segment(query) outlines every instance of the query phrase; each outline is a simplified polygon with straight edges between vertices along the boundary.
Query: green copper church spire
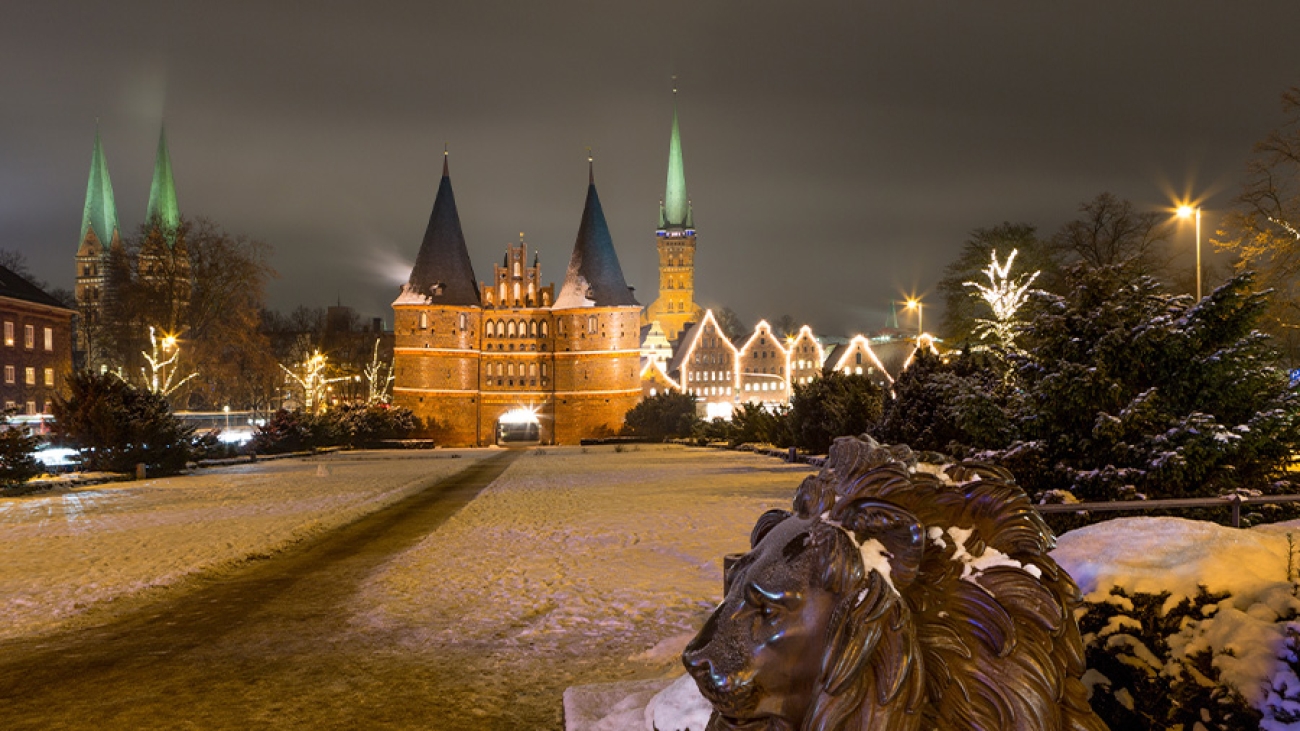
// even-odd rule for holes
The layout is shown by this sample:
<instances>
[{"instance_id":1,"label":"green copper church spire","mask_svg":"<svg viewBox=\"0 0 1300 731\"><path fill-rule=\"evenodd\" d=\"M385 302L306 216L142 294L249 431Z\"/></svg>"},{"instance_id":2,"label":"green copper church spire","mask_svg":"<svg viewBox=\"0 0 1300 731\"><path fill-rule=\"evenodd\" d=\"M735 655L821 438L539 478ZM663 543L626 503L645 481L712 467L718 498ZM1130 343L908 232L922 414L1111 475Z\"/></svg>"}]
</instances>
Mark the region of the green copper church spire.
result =
<instances>
[{"instance_id":1,"label":"green copper church spire","mask_svg":"<svg viewBox=\"0 0 1300 731\"><path fill-rule=\"evenodd\" d=\"M108 248L118 231L118 222L114 196L110 177L97 125L84 209L80 240L84 242L89 231L93 230L101 245Z\"/></svg>"},{"instance_id":2,"label":"green copper church spire","mask_svg":"<svg viewBox=\"0 0 1300 731\"><path fill-rule=\"evenodd\" d=\"M172 173L164 126L160 131L160 135L153 178L150 190L145 221L147 225L156 225L165 230L175 230L180 225L180 215Z\"/></svg>"},{"instance_id":3,"label":"green copper church spire","mask_svg":"<svg viewBox=\"0 0 1300 731\"><path fill-rule=\"evenodd\" d=\"M679 227L687 225L690 214L690 205L687 195L680 135L676 103L676 88L674 88L674 109L670 145L666 190L662 206L661 216L665 227Z\"/></svg>"}]
</instances>

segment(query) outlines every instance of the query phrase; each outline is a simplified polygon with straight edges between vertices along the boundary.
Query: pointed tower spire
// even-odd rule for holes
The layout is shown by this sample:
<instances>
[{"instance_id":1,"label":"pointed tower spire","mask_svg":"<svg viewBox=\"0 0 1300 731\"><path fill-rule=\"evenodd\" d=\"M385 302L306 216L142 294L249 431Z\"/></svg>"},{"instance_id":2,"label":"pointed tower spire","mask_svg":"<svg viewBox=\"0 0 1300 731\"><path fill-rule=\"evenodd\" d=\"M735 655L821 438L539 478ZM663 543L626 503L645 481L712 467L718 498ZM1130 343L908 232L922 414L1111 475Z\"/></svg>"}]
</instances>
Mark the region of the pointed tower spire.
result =
<instances>
[{"instance_id":1,"label":"pointed tower spire","mask_svg":"<svg viewBox=\"0 0 1300 731\"><path fill-rule=\"evenodd\" d=\"M106 251L119 235L117 214L111 181L97 124L94 145L83 214L80 240L84 243L89 232L93 231L95 236Z\"/></svg>"},{"instance_id":2,"label":"pointed tower spire","mask_svg":"<svg viewBox=\"0 0 1300 731\"><path fill-rule=\"evenodd\" d=\"M165 125L160 132L153 179L151 185L145 221L148 226L157 226L163 230L173 231L180 226L180 216L165 133Z\"/></svg>"},{"instance_id":3,"label":"pointed tower spire","mask_svg":"<svg viewBox=\"0 0 1300 731\"><path fill-rule=\"evenodd\" d=\"M680 227L686 224L690 211L690 206L687 194L676 101L677 90L674 85L674 107L671 134L666 189L664 199L664 217L666 226Z\"/></svg>"},{"instance_id":4,"label":"pointed tower spire","mask_svg":"<svg viewBox=\"0 0 1300 731\"><path fill-rule=\"evenodd\" d=\"M583 307L606 307L639 306L625 280L594 183L594 166L589 155L589 184L583 213L574 248L563 285L554 305L555 310Z\"/></svg>"},{"instance_id":5,"label":"pointed tower spire","mask_svg":"<svg viewBox=\"0 0 1300 731\"><path fill-rule=\"evenodd\" d=\"M461 226L449 176L447 151L444 150L443 171L426 231L407 285L407 291L427 298L430 304L440 304L458 306L480 306L480 296Z\"/></svg>"}]
</instances>

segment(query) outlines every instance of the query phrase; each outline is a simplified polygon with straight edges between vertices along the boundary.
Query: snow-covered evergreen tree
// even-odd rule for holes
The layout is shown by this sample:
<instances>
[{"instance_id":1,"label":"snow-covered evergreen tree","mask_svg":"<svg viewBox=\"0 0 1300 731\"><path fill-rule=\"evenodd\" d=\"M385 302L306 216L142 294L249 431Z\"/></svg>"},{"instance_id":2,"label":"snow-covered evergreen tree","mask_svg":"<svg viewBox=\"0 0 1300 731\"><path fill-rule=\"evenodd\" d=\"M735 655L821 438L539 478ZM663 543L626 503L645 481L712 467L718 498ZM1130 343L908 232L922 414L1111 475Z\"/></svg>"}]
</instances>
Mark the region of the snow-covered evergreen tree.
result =
<instances>
[{"instance_id":1,"label":"snow-covered evergreen tree","mask_svg":"<svg viewBox=\"0 0 1300 731\"><path fill-rule=\"evenodd\" d=\"M1036 294L1035 313L1019 339L1027 352L1015 357L1019 386L1009 405L1021 440L989 456L1007 465L1031 492L1064 488L1087 500L1106 500L1141 494L1154 498L1217 494L1236 488L1266 488L1300 444L1297 396L1264 335L1255 330L1268 301L1265 294L1252 292L1253 274L1239 274L1198 303L1188 296L1166 294L1154 279L1134 274L1122 266L1076 268L1071 274L1069 295Z\"/></svg>"}]
</instances>

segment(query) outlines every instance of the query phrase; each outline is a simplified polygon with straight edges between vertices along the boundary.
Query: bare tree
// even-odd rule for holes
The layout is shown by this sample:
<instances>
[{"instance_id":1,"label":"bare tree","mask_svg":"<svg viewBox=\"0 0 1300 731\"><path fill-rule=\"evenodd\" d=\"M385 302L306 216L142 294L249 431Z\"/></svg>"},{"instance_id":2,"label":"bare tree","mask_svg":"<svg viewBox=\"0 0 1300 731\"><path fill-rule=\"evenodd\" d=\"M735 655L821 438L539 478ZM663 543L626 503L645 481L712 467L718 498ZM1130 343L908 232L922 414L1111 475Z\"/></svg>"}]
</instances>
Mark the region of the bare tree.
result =
<instances>
[{"instance_id":1,"label":"bare tree","mask_svg":"<svg viewBox=\"0 0 1300 731\"><path fill-rule=\"evenodd\" d=\"M1051 244L1056 253L1064 259L1081 261L1090 267L1097 268L1126 263L1133 265L1140 274L1156 274L1167 266L1167 259L1161 245L1169 235L1166 217L1157 211L1138 212L1131 203L1108 192L1104 192L1079 206L1081 217L1064 225L1053 237Z\"/></svg>"},{"instance_id":2,"label":"bare tree","mask_svg":"<svg viewBox=\"0 0 1300 731\"><path fill-rule=\"evenodd\" d=\"M719 327L725 336L734 343L739 342L747 333L747 329L736 312L729 307L724 307L717 312L715 318Z\"/></svg>"},{"instance_id":3,"label":"bare tree","mask_svg":"<svg viewBox=\"0 0 1300 731\"><path fill-rule=\"evenodd\" d=\"M1255 146L1255 155L1249 163L1242 193L1237 197L1237 207L1227 218L1214 240L1217 249L1234 252L1237 256L1235 267L1239 270L1252 269L1258 273L1260 286L1274 290L1265 322L1266 329L1278 339L1293 366L1300 364L1300 87L1293 87L1282 94L1282 106L1285 116L1282 126L1272 131Z\"/></svg>"}]
</instances>

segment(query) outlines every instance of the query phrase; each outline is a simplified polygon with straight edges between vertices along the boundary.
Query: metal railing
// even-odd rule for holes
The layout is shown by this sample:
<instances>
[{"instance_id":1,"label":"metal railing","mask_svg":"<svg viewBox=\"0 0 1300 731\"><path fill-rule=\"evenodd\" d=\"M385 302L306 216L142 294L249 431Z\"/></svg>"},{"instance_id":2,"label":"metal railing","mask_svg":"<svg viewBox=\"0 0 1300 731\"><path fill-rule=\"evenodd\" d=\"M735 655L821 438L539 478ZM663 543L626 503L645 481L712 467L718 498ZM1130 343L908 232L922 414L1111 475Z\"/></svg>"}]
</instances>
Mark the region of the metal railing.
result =
<instances>
[{"instance_id":1,"label":"metal railing","mask_svg":"<svg viewBox=\"0 0 1300 731\"><path fill-rule=\"evenodd\" d=\"M1246 496L1233 494L1224 496L1201 498L1186 498L1080 503L1039 504L1033 506L1041 513L1122 512L1135 512L1165 509L1213 508L1231 508L1231 523L1233 527L1240 527L1241 505L1283 504L1300 502L1300 495Z\"/></svg>"}]
</instances>

